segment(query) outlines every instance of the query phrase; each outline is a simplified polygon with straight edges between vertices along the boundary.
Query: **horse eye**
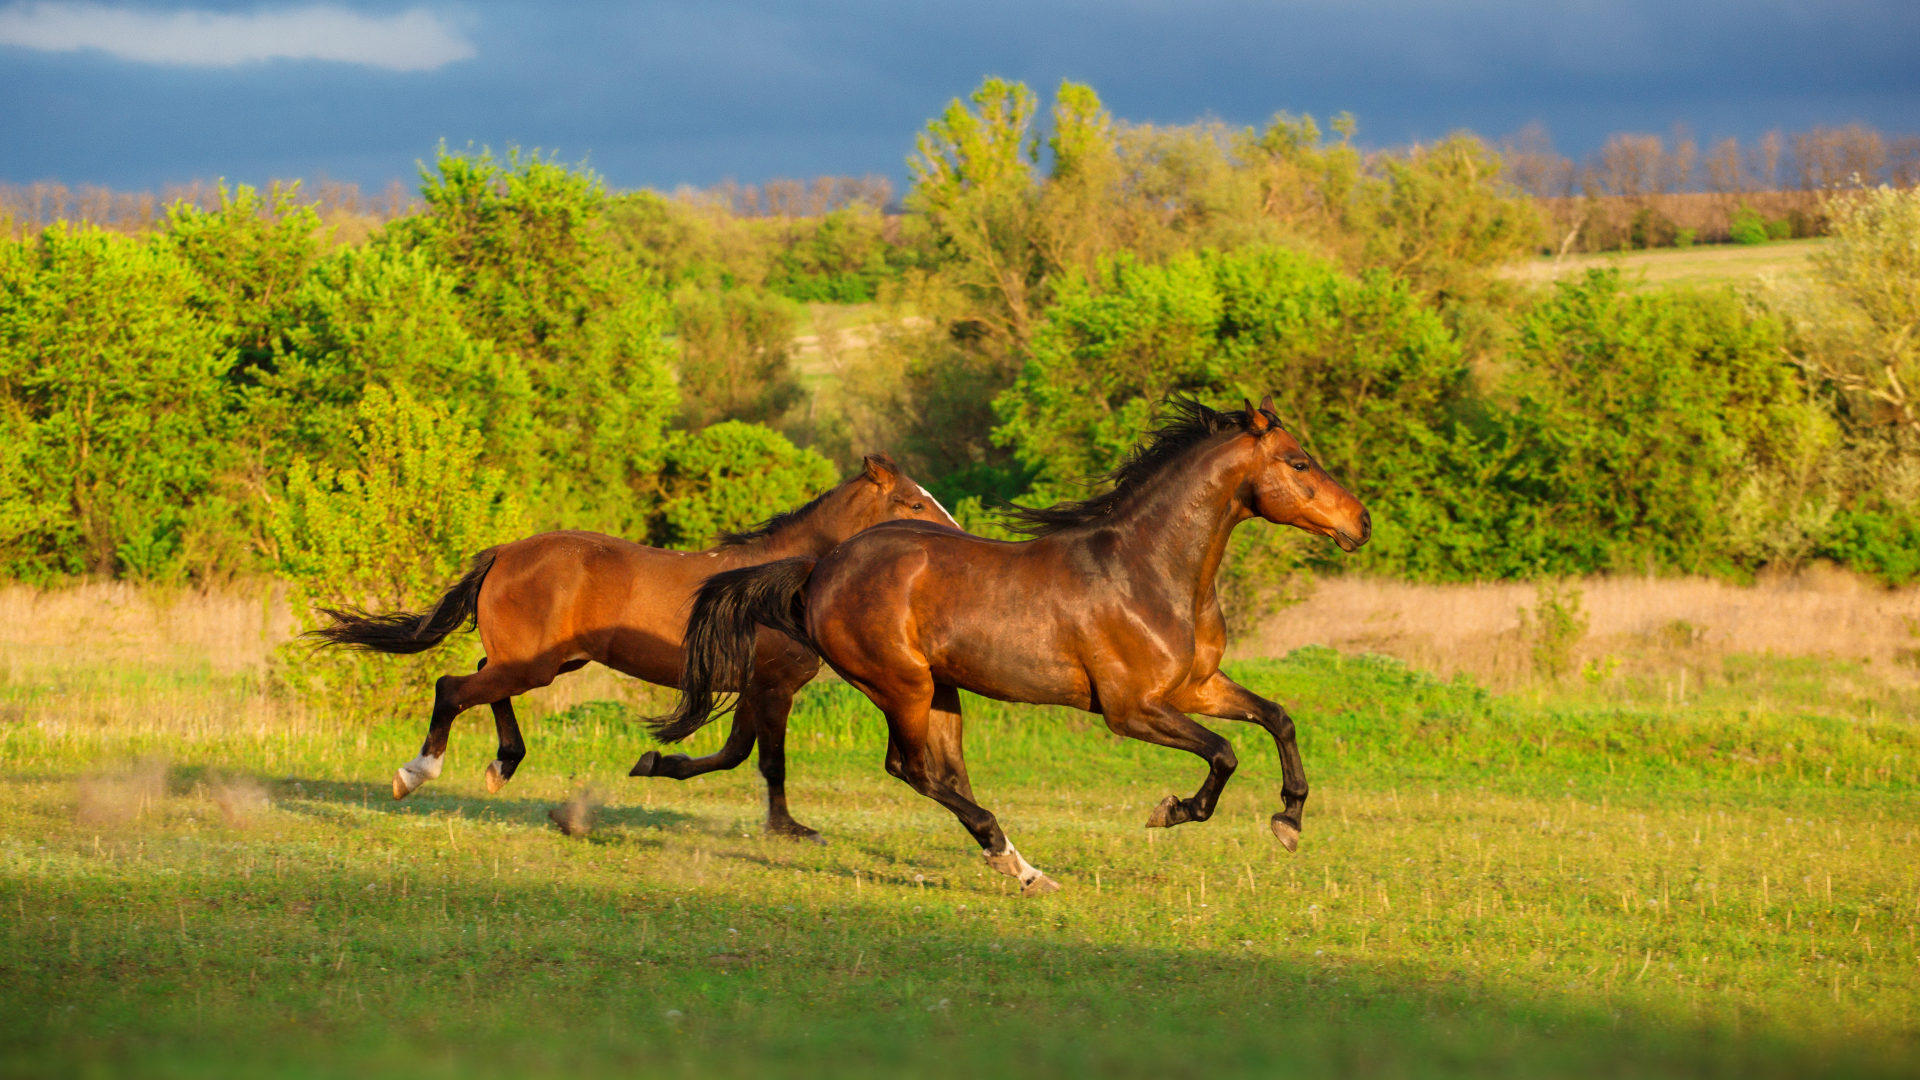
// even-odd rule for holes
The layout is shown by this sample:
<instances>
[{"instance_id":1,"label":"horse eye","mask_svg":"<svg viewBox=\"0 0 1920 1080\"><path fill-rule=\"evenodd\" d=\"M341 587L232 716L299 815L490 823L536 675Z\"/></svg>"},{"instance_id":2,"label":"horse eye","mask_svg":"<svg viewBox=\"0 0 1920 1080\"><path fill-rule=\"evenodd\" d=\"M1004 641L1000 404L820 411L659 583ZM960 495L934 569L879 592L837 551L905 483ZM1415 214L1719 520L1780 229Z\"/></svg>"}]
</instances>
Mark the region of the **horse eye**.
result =
<instances>
[{"instance_id":1,"label":"horse eye","mask_svg":"<svg viewBox=\"0 0 1920 1080\"><path fill-rule=\"evenodd\" d=\"M923 504L916 502L910 507L914 511L919 511L923 510Z\"/></svg>"},{"instance_id":2,"label":"horse eye","mask_svg":"<svg viewBox=\"0 0 1920 1080\"><path fill-rule=\"evenodd\" d=\"M1297 471L1305 471L1309 468L1309 463L1305 461L1292 462L1292 467Z\"/></svg>"}]
</instances>

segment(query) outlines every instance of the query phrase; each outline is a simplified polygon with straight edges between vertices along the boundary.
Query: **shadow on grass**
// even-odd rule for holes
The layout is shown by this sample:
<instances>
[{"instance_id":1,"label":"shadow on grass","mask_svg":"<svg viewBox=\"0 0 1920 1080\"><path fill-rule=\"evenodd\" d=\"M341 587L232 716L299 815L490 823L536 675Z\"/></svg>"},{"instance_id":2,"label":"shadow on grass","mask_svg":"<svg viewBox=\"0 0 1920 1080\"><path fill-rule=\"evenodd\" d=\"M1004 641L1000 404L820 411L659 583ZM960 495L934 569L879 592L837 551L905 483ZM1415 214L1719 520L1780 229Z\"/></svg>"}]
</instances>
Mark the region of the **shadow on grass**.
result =
<instances>
[{"instance_id":1,"label":"shadow on grass","mask_svg":"<svg viewBox=\"0 0 1920 1080\"><path fill-rule=\"evenodd\" d=\"M193 966L129 964L157 947L152 936L97 903L114 884L92 883L35 902L63 927L85 919L85 931L15 935L0 1023L12 1047L7 1074L310 1074L405 1075L422 1062L430 1075L635 1075L808 1076L1098 1076L1102 1077L1439 1076L1911 1076L1916 1046L1893 1029L1816 1035L1775 1027L1756 1032L1621 991L1565 992L1490 973L1429 970L1414 962L1308 956L1308 947L1145 947L1111 931L1098 943L1036 921L907 912L886 897L864 903L665 886L460 882L409 900L374 888L377 876L345 874L332 884L353 910L282 904L268 922L184 928L162 942L167 955L205 934ZM154 882L144 900L170 913L192 893L179 879ZM253 886L307 896L316 870ZM476 933L477 916L502 930Z\"/></svg>"}]
</instances>

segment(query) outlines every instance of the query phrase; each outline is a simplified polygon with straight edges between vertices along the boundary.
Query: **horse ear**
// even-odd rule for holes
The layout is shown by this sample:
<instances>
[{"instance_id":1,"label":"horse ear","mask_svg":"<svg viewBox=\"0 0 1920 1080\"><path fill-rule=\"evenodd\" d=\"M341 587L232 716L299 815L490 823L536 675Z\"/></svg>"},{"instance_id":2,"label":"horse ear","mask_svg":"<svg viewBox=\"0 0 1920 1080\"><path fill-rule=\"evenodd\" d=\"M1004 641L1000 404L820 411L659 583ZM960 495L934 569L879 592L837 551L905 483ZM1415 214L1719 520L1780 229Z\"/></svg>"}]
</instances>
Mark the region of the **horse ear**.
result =
<instances>
[{"instance_id":1,"label":"horse ear","mask_svg":"<svg viewBox=\"0 0 1920 1080\"><path fill-rule=\"evenodd\" d=\"M880 487L890 487L896 479L897 471L890 458L885 455L869 455L864 456L864 477Z\"/></svg>"},{"instance_id":2,"label":"horse ear","mask_svg":"<svg viewBox=\"0 0 1920 1080\"><path fill-rule=\"evenodd\" d=\"M1243 399L1246 407L1246 413L1249 419L1249 432L1257 436L1265 434L1271 426L1271 421L1265 407L1256 410L1250 400ZM1270 406L1271 398L1267 402Z\"/></svg>"}]
</instances>

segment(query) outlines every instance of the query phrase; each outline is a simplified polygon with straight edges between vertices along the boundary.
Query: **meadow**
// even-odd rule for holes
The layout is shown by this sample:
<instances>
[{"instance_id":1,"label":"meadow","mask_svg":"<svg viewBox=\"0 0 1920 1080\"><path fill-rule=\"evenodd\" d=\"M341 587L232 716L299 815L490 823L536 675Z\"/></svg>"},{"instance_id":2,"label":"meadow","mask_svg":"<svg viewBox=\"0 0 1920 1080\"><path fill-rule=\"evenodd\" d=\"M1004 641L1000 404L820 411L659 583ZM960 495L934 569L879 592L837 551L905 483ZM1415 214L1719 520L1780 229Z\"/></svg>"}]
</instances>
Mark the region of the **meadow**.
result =
<instances>
[{"instance_id":1,"label":"meadow","mask_svg":"<svg viewBox=\"0 0 1920 1080\"><path fill-rule=\"evenodd\" d=\"M461 720L444 776L398 804L386 792L391 769L418 746L420 716L342 722L278 696L266 674L288 618L273 593L164 594L121 585L0 592L0 1068L7 1076L974 1075L991 1068L1040 1075L1694 1076L1912 1075L1920 1062L1919 694L1905 669L1864 658L1741 651L1647 636L1621 666L1491 692L1460 663L1445 680L1388 657L1311 645L1230 663L1236 675L1293 710L1314 788L1300 854L1280 852L1264 826L1279 797L1275 754L1251 726L1226 726L1243 763L1213 821L1150 832L1140 825L1162 794L1191 792L1203 768L1183 755L1111 737L1089 716L967 700L974 786L1028 856L1066 890L1025 901L986 868L951 817L880 770L884 731L864 698L832 681L809 687L793 716L791 795L797 817L827 834L825 847L761 835L759 779L747 769L682 783L624 777L647 742L635 720L659 701L608 672L583 672L527 700L529 758L511 787L489 797L480 778L494 744L484 715ZM591 834L566 838L547 818L562 803L593 813Z\"/></svg>"}]
</instances>

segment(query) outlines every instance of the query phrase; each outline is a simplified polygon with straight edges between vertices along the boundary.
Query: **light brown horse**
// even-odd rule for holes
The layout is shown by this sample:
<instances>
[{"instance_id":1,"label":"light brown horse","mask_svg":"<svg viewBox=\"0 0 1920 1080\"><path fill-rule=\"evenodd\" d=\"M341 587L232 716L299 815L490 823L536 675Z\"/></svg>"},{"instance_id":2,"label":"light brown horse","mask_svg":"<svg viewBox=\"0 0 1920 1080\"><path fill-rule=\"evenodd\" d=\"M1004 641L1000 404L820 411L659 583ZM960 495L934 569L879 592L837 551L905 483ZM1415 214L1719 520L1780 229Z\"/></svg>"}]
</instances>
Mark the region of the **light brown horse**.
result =
<instances>
[{"instance_id":1,"label":"light brown horse","mask_svg":"<svg viewBox=\"0 0 1920 1080\"><path fill-rule=\"evenodd\" d=\"M451 726L458 713L480 704L491 704L498 735L498 755L485 772L489 790L497 792L512 776L526 753L510 698L549 684L558 676L595 661L659 686L677 687L688 608L700 583L714 573L796 556L817 558L856 533L882 521L917 520L958 528L943 506L884 455L866 457L864 471L798 509L780 514L748 532L723 534L717 546L698 553L664 550L597 533L566 531L541 534L480 552L466 575L425 612L381 614L326 610L333 624L312 632L329 643L388 653L417 653L432 647L471 620L477 624L485 654L476 673L438 678L429 728L419 755L397 769L391 789L398 800L440 774ZM724 748L701 759L648 752L630 775L686 778L739 765L758 744L760 769L768 784L768 830L785 835L817 838L817 832L793 820L786 806L784 740L793 694L819 670L816 656L779 633L757 634L743 677L718 688L739 693L737 717Z\"/></svg>"},{"instance_id":2,"label":"light brown horse","mask_svg":"<svg viewBox=\"0 0 1920 1080\"><path fill-rule=\"evenodd\" d=\"M1019 879L1027 895L1059 888L1010 846L994 815L975 803L962 756L959 687L999 700L1063 705L1100 714L1114 733L1192 752L1207 761L1210 772L1193 798L1169 795L1148 817L1149 828L1208 819L1237 762L1229 742L1186 716L1191 713L1258 723L1274 737L1281 760L1283 809L1272 816L1271 831L1289 851L1296 849L1308 787L1291 719L1282 707L1245 689L1218 670L1227 637L1213 581L1233 528L1254 516L1331 538L1350 553L1371 537L1370 514L1278 426L1269 398L1260 408L1223 414L1186 400L1170 402L1172 417L1112 475L1113 490L1093 499L1019 514L1037 538L1016 543L988 540L936 525L900 523L864 531L820 559L796 558L717 575L702 587L690 621L680 708L654 723L662 739L684 738L713 715L712 687L726 685L751 663L760 627L772 627L811 647L885 713L889 731L886 770L952 811L979 843L990 866Z\"/></svg>"}]
</instances>

